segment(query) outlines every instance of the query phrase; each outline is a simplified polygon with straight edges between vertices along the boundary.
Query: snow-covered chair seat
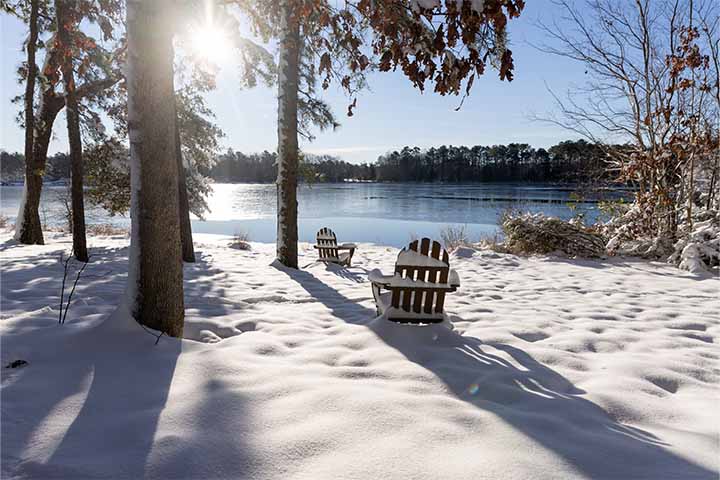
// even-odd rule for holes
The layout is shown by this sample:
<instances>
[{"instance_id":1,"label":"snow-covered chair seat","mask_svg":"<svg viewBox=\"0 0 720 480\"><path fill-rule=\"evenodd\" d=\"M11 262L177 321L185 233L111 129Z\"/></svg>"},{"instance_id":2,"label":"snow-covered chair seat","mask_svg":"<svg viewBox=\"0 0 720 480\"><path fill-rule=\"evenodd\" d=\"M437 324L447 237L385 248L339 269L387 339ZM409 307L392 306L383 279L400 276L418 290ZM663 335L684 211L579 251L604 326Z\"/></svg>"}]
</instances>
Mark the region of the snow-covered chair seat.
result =
<instances>
[{"instance_id":1,"label":"snow-covered chair seat","mask_svg":"<svg viewBox=\"0 0 720 480\"><path fill-rule=\"evenodd\" d=\"M320 261L350 266L352 257L356 248L355 243L345 243L338 245L335 233L327 227L323 227L318 231L314 248L318 250ZM345 252L341 250L347 250Z\"/></svg>"},{"instance_id":2,"label":"snow-covered chair seat","mask_svg":"<svg viewBox=\"0 0 720 480\"><path fill-rule=\"evenodd\" d=\"M384 275L377 269L372 270L369 274L378 314L387 314L388 319L404 323L441 323L444 318L443 308L446 293L455 291L461 285L457 272L449 268L449 256L439 242L424 238L412 242L399 253L393 275Z\"/></svg>"}]
</instances>

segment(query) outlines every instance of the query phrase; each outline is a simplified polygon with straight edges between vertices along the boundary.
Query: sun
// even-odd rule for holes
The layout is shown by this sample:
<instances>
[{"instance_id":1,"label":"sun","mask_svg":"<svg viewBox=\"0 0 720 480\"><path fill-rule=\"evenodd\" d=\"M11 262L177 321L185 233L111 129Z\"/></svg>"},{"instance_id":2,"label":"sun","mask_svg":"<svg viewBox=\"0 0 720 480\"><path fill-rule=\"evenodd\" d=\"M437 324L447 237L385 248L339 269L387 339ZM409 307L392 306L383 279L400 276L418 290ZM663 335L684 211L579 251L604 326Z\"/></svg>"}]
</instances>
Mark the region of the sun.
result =
<instances>
[{"instance_id":1,"label":"sun","mask_svg":"<svg viewBox=\"0 0 720 480\"><path fill-rule=\"evenodd\" d=\"M196 27L192 29L190 38L192 51L193 55L202 60L206 60L214 64L220 65L228 59L230 48L230 42L227 34L219 25L208 23Z\"/></svg>"}]
</instances>

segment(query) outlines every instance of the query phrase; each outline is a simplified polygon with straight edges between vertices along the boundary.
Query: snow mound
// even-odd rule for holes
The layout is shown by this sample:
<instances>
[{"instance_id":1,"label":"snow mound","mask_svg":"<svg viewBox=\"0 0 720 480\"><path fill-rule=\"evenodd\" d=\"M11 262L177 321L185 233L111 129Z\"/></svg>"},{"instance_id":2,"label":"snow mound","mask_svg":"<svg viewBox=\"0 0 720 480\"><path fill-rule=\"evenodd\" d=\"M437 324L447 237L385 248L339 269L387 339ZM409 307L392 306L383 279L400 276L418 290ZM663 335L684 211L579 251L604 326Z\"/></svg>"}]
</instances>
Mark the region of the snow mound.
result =
<instances>
[{"instance_id":1,"label":"snow mound","mask_svg":"<svg viewBox=\"0 0 720 480\"><path fill-rule=\"evenodd\" d=\"M675 264L680 268L695 273L702 273L710 271L720 265L720 213L707 212L711 215L707 220L695 223L693 229L686 237L679 240L674 246L675 252L670 256L669 261Z\"/></svg>"}]
</instances>

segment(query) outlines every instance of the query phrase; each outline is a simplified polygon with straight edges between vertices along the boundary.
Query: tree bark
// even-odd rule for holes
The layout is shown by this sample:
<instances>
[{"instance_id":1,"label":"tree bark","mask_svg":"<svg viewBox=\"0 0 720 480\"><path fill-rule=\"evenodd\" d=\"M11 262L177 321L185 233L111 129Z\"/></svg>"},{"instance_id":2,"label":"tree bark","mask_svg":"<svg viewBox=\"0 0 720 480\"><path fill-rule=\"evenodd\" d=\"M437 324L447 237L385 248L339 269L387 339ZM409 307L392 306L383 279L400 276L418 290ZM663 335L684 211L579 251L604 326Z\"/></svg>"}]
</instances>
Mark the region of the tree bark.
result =
<instances>
[{"instance_id":1,"label":"tree bark","mask_svg":"<svg viewBox=\"0 0 720 480\"><path fill-rule=\"evenodd\" d=\"M73 66L73 43L69 28L75 28L77 21L75 12L66 0L55 0L58 41L62 54L61 68L65 93L66 114L71 164L71 194L73 250L76 259L85 262L89 260L87 249L84 207L82 144L80 132L78 102L76 93Z\"/></svg>"},{"instance_id":2,"label":"tree bark","mask_svg":"<svg viewBox=\"0 0 720 480\"><path fill-rule=\"evenodd\" d=\"M178 201L178 170L175 152L175 112L173 82L172 16L173 2L169 0L127 0L128 66L128 113L131 154L131 181L132 185L131 206L132 229L128 289L129 306L133 315L140 323L177 337L182 336L184 319L183 280Z\"/></svg>"},{"instance_id":3,"label":"tree bark","mask_svg":"<svg viewBox=\"0 0 720 480\"><path fill-rule=\"evenodd\" d=\"M15 236L16 240L24 244L44 244L44 240L39 215L40 190L42 185L42 170L38 166L33 155L34 149L35 122L34 109L34 101L35 86L37 74L36 53L38 34L38 16L39 4L38 0L32 0L30 4L31 8L29 20L29 36L26 48L27 52L27 77L25 93L25 143L24 147L25 163L25 179L23 196L17 218Z\"/></svg>"},{"instance_id":4,"label":"tree bark","mask_svg":"<svg viewBox=\"0 0 720 480\"><path fill-rule=\"evenodd\" d=\"M50 140L51 140L54 123L59 113L65 105L64 99L50 90L46 90L42 96L42 101L35 124L35 129L33 145L33 158L39 170L44 171L46 167ZM37 193L37 197L39 201L42 186L42 176L40 176L40 181Z\"/></svg>"},{"instance_id":5,"label":"tree bark","mask_svg":"<svg viewBox=\"0 0 720 480\"><path fill-rule=\"evenodd\" d=\"M183 261L193 263L195 262L195 258L190 217L188 193L187 192L187 183L185 170L183 162L179 124L176 107L175 126L175 152L178 171L178 187L179 215L181 239L182 257Z\"/></svg>"},{"instance_id":6,"label":"tree bark","mask_svg":"<svg viewBox=\"0 0 720 480\"><path fill-rule=\"evenodd\" d=\"M298 214L297 199L298 147L297 117L298 113L298 87L300 44L299 19L292 0L282 0L281 5L280 49L278 94L278 167L277 190L277 259L286 266L293 268L298 267L298 233L297 218Z\"/></svg>"}]
</instances>

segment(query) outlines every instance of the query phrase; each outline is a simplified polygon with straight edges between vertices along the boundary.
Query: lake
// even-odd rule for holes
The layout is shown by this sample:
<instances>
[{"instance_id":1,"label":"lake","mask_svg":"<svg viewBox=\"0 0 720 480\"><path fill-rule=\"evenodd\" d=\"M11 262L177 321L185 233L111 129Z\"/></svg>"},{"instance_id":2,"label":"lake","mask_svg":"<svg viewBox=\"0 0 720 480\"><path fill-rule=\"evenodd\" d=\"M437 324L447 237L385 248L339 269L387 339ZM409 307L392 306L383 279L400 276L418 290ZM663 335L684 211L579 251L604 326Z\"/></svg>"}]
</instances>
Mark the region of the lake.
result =
<instances>
[{"instance_id":1,"label":"lake","mask_svg":"<svg viewBox=\"0 0 720 480\"><path fill-rule=\"evenodd\" d=\"M497 232L500 215L509 209L544 213L566 219L581 212L591 221L597 217L597 200L621 197L622 192L607 192L586 196L585 201L574 203L574 210L569 204L573 199L573 187L542 184L400 184L378 183L305 184L299 187L299 235L301 241L313 242L316 231L326 225L337 233L340 241L368 242L399 247L411 239L426 236L439 238L440 231L448 226L464 226L473 240ZM193 232L231 235L241 232L247 233L251 241L274 242L276 232L276 197L274 184L215 184L213 193L207 201L211 210L204 220L194 219ZM46 186L43 191L41 218L46 225L58 225L63 223L61 196L65 186ZM0 212L14 222L22 193L22 186L1 186L0 191ZM129 217L111 217L100 208L87 208L87 223L110 223L121 226L129 226Z\"/></svg>"}]
</instances>

